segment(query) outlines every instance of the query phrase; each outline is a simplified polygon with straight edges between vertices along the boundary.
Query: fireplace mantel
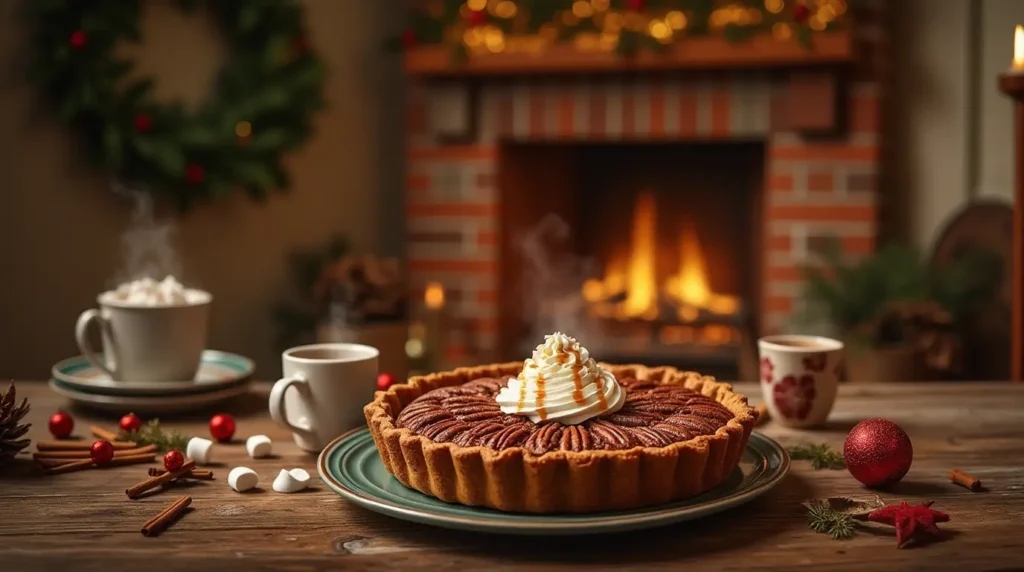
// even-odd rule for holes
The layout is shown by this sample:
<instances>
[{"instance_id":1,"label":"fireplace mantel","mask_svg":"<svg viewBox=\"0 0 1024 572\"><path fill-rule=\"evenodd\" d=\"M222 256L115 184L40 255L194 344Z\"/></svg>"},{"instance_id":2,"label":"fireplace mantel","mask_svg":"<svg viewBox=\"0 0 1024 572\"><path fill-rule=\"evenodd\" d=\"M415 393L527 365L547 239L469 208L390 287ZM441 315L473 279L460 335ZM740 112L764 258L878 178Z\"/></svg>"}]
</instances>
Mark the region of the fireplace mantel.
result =
<instances>
[{"instance_id":1,"label":"fireplace mantel","mask_svg":"<svg viewBox=\"0 0 1024 572\"><path fill-rule=\"evenodd\" d=\"M766 35L757 36L745 41L731 42L721 37L695 37L669 47L662 53L641 52L629 57L610 52L585 52L568 45L554 45L538 54L510 53L471 56L463 62L454 61L447 47L435 45L426 45L409 48L405 54L405 69L410 75L422 77L455 77L609 73L637 71L771 69L847 64L853 62L855 57L853 34L848 28L832 32L815 34L812 46L804 47L794 40L782 41Z\"/></svg>"}]
</instances>

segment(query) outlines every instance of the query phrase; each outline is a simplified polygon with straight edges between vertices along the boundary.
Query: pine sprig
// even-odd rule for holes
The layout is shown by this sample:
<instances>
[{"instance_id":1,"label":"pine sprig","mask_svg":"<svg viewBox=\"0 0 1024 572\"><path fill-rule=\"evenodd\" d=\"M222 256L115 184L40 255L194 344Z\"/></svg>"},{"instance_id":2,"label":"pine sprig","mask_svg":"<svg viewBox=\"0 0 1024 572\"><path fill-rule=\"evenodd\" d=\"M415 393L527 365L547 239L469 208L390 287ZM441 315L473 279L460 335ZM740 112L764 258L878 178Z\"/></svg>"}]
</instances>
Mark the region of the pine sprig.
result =
<instances>
[{"instance_id":1,"label":"pine sprig","mask_svg":"<svg viewBox=\"0 0 1024 572\"><path fill-rule=\"evenodd\" d=\"M789 450L790 455L793 460L809 460L813 469L817 470L824 469L841 469L845 468L845 464L842 454L832 450L826 443L820 444L805 444L792 447Z\"/></svg>"},{"instance_id":2,"label":"pine sprig","mask_svg":"<svg viewBox=\"0 0 1024 572\"><path fill-rule=\"evenodd\" d=\"M120 431L118 439L134 442L141 446L153 444L161 452L166 452L175 449L184 453L190 438L175 430L165 431L160 425L159 419L154 418L138 430L128 432Z\"/></svg>"},{"instance_id":3,"label":"pine sprig","mask_svg":"<svg viewBox=\"0 0 1024 572\"><path fill-rule=\"evenodd\" d=\"M829 534L833 539L848 539L854 535L856 526L853 518L850 514L834 511L826 501L821 501L808 506L808 524L811 529L819 533Z\"/></svg>"}]
</instances>

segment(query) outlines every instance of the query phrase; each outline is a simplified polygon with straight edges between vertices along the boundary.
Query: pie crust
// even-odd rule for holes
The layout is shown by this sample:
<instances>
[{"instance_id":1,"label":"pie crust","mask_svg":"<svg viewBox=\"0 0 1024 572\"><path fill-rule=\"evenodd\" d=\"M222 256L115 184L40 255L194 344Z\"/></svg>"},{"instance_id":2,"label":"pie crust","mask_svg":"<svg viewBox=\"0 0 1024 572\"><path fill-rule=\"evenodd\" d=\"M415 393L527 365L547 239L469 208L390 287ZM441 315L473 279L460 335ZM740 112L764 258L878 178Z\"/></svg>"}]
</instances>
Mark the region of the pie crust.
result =
<instances>
[{"instance_id":1,"label":"pie crust","mask_svg":"<svg viewBox=\"0 0 1024 572\"><path fill-rule=\"evenodd\" d=\"M394 424L399 412L422 394L439 388L460 385L479 378L517 375L523 367L523 361L456 369L412 378L405 384L397 384L385 391L377 391L373 401L363 408L367 423L386 469L404 485L447 502L488 507L508 512L543 513L582 513L628 509L656 505L701 494L723 482L737 466L757 417L755 411L748 405L746 397L733 391L730 385L693 372L683 372L674 368L600 364L617 377L651 381L661 384L678 384L717 401L735 415L714 433L660 447L638 447L616 450L552 451L537 456L521 446L498 450L480 446L466 447L447 442L439 443Z\"/></svg>"}]
</instances>

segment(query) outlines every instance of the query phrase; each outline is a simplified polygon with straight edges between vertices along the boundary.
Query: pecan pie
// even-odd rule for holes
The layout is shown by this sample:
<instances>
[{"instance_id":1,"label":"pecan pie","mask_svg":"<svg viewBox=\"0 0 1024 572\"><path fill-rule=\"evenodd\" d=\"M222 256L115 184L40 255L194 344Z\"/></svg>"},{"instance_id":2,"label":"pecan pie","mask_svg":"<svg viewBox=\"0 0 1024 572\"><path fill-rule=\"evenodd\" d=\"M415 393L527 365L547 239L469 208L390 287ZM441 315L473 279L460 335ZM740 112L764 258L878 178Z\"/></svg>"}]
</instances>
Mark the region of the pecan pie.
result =
<instances>
[{"instance_id":1,"label":"pecan pie","mask_svg":"<svg viewBox=\"0 0 1024 572\"><path fill-rule=\"evenodd\" d=\"M547 402L543 375L527 397L526 374L534 368L546 371L532 360L520 362L468 368L418 377L378 393L363 411L386 469L403 484L444 501L526 513L587 512L627 509L660 504L700 494L723 482L735 470L757 416L744 397L711 377L667 367L620 366L600 364L589 366L618 384L613 391L623 390L624 398L598 389L590 403L601 403L605 412L582 420L576 413L585 401L581 372L587 367L578 350L568 350L580 365L569 370L565 400L560 401L552 388ZM549 418L558 403L568 403L565 422ZM527 401L538 405L528 417L522 412ZM518 404L504 405L500 394L510 396ZM562 364L549 353L540 355ZM609 406L608 400L618 399L618 406Z\"/></svg>"}]
</instances>

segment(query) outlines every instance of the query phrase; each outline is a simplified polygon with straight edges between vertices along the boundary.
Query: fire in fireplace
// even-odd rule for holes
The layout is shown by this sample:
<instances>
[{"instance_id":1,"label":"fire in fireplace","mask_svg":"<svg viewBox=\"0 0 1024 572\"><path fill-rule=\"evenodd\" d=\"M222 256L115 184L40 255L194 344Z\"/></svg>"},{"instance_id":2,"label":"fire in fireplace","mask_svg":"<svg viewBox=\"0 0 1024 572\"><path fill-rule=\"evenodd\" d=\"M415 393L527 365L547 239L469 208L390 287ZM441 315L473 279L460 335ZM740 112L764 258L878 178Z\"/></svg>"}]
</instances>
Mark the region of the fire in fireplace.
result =
<instances>
[{"instance_id":1,"label":"fire in fireplace","mask_svg":"<svg viewBox=\"0 0 1024 572\"><path fill-rule=\"evenodd\" d=\"M548 329L567 329L579 337L595 354L608 361L677 365L734 377L755 328L752 303L758 299L756 260L763 148L759 143L694 143L595 145L510 145L502 155L501 187L509 239L505 244L503 289L506 305L513 310L510 330L519 334L512 345L522 351ZM521 239L524 234L531 238L525 249ZM525 289L515 287L516 282L525 283Z\"/></svg>"}]
</instances>

